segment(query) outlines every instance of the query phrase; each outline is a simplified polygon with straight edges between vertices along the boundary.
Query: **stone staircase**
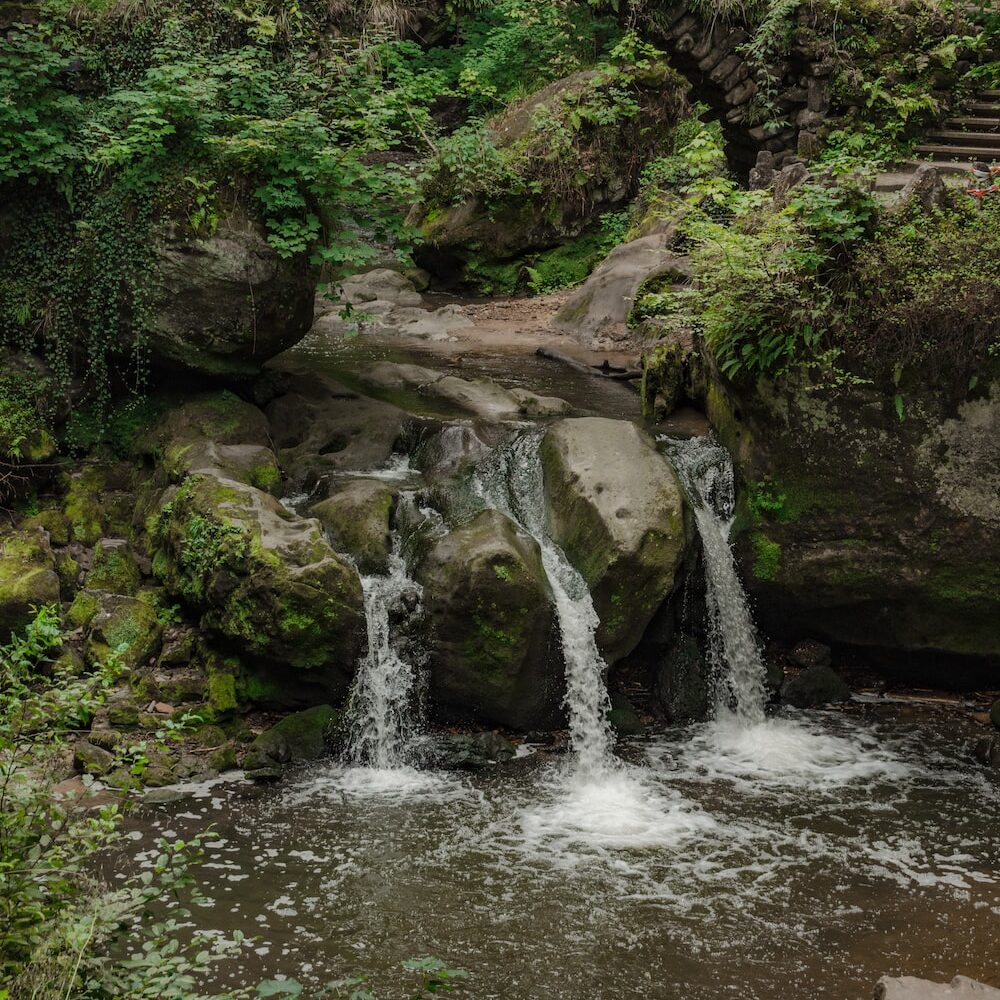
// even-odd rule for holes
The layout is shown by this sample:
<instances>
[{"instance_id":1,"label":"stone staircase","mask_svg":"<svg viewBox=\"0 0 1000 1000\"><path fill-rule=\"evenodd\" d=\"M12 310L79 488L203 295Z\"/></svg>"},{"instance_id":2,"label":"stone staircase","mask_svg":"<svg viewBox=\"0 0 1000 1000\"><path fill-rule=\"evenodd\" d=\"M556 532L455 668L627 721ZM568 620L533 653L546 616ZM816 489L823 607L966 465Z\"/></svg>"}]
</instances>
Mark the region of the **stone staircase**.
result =
<instances>
[{"instance_id":1,"label":"stone staircase","mask_svg":"<svg viewBox=\"0 0 1000 1000\"><path fill-rule=\"evenodd\" d=\"M948 119L940 127L928 132L924 140L914 151L916 157L879 176L874 189L878 194L889 197L903 188L919 165L932 161L950 182L957 184L963 183L974 161L1000 162L1000 89L981 92L964 110L963 114Z\"/></svg>"}]
</instances>

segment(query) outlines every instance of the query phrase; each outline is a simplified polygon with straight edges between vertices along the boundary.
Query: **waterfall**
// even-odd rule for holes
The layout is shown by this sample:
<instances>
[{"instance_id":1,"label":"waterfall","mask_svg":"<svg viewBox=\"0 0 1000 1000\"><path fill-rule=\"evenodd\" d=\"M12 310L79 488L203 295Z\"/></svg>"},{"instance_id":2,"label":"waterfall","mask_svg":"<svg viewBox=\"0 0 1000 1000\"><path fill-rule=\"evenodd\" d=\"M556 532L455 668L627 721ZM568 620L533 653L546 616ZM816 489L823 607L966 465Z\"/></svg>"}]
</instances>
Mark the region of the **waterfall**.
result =
<instances>
[{"instance_id":1,"label":"waterfall","mask_svg":"<svg viewBox=\"0 0 1000 1000\"><path fill-rule=\"evenodd\" d=\"M520 433L509 443L494 450L477 468L473 482L474 490L485 504L507 515L536 540L539 547L543 566L552 591L561 635L566 673L566 705L569 717L571 746L576 753L579 771L586 776L606 773L613 765L611 733L608 718L610 703L605 683L607 666L597 647L595 633L600 623L586 582L548 535L546 525L542 467L539 452L543 431L533 429Z\"/></svg>"},{"instance_id":2,"label":"waterfall","mask_svg":"<svg viewBox=\"0 0 1000 1000\"><path fill-rule=\"evenodd\" d=\"M734 476L731 458L726 450L710 438L694 438L686 441L660 438L692 504L704 550L709 628L709 657L717 687L717 714L734 713L737 721L747 726L764 722L765 690L765 669L746 595L739 579L729 539L735 508Z\"/></svg>"},{"instance_id":3,"label":"waterfall","mask_svg":"<svg viewBox=\"0 0 1000 1000\"><path fill-rule=\"evenodd\" d=\"M413 615L419 607L422 589L408 574L399 533L394 531L387 574L361 576L368 640L368 651L359 664L347 705L348 732L347 755L352 762L380 769L395 769L408 765L418 721L415 705L417 700L418 672L405 653L404 640L393 627L392 618L401 614Z\"/></svg>"}]
</instances>

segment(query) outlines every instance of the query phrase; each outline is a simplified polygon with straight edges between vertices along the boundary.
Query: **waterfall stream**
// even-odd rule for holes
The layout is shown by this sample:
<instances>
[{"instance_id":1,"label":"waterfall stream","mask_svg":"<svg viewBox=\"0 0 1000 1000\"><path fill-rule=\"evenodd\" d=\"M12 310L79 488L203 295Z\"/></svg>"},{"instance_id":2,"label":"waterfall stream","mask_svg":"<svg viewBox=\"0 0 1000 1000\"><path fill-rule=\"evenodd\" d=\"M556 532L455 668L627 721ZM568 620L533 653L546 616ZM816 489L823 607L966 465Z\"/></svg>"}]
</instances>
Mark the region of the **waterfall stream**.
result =
<instances>
[{"instance_id":1,"label":"waterfall stream","mask_svg":"<svg viewBox=\"0 0 1000 1000\"><path fill-rule=\"evenodd\" d=\"M731 458L725 448L709 438L682 440L660 438L690 500L704 549L709 627L709 659L716 681L717 717L731 712L744 727L763 723L765 716L765 669L746 595L739 578L729 539L735 508L734 474Z\"/></svg>"},{"instance_id":2,"label":"waterfall stream","mask_svg":"<svg viewBox=\"0 0 1000 1000\"><path fill-rule=\"evenodd\" d=\"M421 597L421 586L409 576L398 532L394 532L387 574L361 576L369 648L358 668L347 705L348 731L347 756L354 763L385 770L407 767L418 721L415 709L418 674L402 646L402 641L392 623L393 614L403 611L409 615L414 614Z\"/></svg>"},{"instance_id":3,"label":"waterfall stream","mask_svg":"<svg viewBox=\"0 0 1000 1000\"><path fill-rule=\"evenodd\" d=\"M477 467L472 486L485 504L504 513L535 539L539 547L543 566L552 591L560 629L566 672L566 704L569 716L571 745L577 756L579 772L584 775L601 775L613 767L612 740L608 717L611 706L605 682L607 666L597 647L595 633L600 623L586 581L547 534L541 460L539 450L543 431L533 429L520 433L508 444L496 449Z\"/></svg>"}]
</instances>

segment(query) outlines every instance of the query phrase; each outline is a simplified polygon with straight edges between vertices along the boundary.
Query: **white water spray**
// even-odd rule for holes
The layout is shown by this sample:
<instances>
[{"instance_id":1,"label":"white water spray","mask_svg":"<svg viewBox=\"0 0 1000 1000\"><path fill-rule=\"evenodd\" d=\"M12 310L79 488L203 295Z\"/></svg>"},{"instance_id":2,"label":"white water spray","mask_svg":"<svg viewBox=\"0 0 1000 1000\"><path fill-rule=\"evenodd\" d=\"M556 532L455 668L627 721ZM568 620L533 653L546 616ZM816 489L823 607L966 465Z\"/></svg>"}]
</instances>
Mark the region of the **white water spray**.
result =
<instances>
[{"instance_id":1,"label":"white water spray","mask_svg":"<svg viewBox=\"0 0 1000 1000\"><path fill-rule=\"evenodd\" d=\"M717 686L717 716L724 717L732 712L742 726L762 724L765 717L765 670L752 617L737 571L729 537L734 517L735 499L733 466L728 452L710 438L695 438L685 441L661 438L692 504L704 550L709 624L709 656Z\"/></svg>"},{"instance_id":2,"label":"white water spray","mask_svg":"<svg viewBox=\"0 0 1000 1000\"><path fill-rule=\"evenodd\" d=\"M612 740L608 717L611 708L605 681L607 666L597 647L595 633L600 623L586 582L546 532L543 477L539 448L543 431L529 430L518 435L508 444L493 451L477 469L472 486L487 505L509 516L538 543L544 568L552 591L561 634L566 673L566 704L569 716L571 745L576 753L579 771L585 775L595 776L613 769Z\"/></svg>"},{"instance_id":3,"label":"white water spray","mask_svg":"<svg viewBox=\"0 0 1000 1000\"><path fill-rule=\"evenodd\" d=\"M422 589L408 574L399 536L394 532L388 574L361 576L368 638L368 651L360 663L349 697L347 712L349 726L348 757L352 762L383 770L398 769L407 766L418 723L416 711L418 672L403 651L392 624L392 614L414 614L419 606Z\"/></svg>"}]
</instances>

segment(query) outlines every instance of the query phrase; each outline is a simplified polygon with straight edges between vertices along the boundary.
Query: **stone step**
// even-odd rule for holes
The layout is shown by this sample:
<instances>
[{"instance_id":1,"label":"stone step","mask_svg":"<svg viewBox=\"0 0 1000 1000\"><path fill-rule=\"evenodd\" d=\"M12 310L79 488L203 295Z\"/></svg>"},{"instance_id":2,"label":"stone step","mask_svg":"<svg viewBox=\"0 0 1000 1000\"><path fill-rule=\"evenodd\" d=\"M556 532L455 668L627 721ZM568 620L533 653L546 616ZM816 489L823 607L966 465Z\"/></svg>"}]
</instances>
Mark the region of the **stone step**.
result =
<instances>
[{"instance_id":1,"label":"stone step","mask_svg":"<svg viewBox=\"0 0 1000 1000\"><path fill-rule=\"evenodd\" d=\"M981 91L978 96L984 98L1000 101L1000 89L989 90Z\"/></svg>"},{"instance_id":2,"label":"stone step","mask_svg":"<svg viewBox=\"0 0 1000 1000\"><path fill-rule=\"evenodd\" d=\"M1000 115L994 118L986 117L973 117L955 118L946 120L944 124L946 129L969 130L981 130L990 131L994 129L1000 130Z\"/></svg>"},{"instance_id":3,"label":"stone step","mask_svg":"<svg viewBox=\"0 0 1000 1000\"><path fill-rule=\"evenodd\" d=\"M968 112L979 115L1000 116L1000 104L990 102L976 101L967 105L965 108Z\"/></svg>"},{"instance_id":4,"label":"stone step","mask_svg":"<svg viewBox=\"0 0 1000 1000\"><path fill-rule=\"evenodd\" d=\"M907 170L912 173L920 166L927 162L934 162L939 172L946 174L956 174L965 175L969 173L971 164L969 160L964 160L952 159L950 160L937 160L933 161L919 160L915 160L907 161L899 166L900 170Z\"/></svg>"},{"instance_id":5,"label":"stone step","mask_svg":"<svg viewBox=\"0 0 1000 1000\"><path fill-rule=\"evenodd\" d=\"M978 145L988 148L1000 148L1000 132L970 132L959 130L937 130L926 133L927 140L933 144L941 144L954 143L958 145Z\"/></svg>"},{"instance_id":6,"label":"stone step","mask_svg":"<svg viewBox=\"0 0 1000 1000\"><path fill-rule=\"evenodd\" d=\"M921 144L915 148L914 152L928 156L932 159L945 158L951 159L960 158L966 158L970 160L984 160L989 161L1000 158L1000 148L977 146L973 145L967 146L956 144Z\"/></svg>"}]
</instances>

